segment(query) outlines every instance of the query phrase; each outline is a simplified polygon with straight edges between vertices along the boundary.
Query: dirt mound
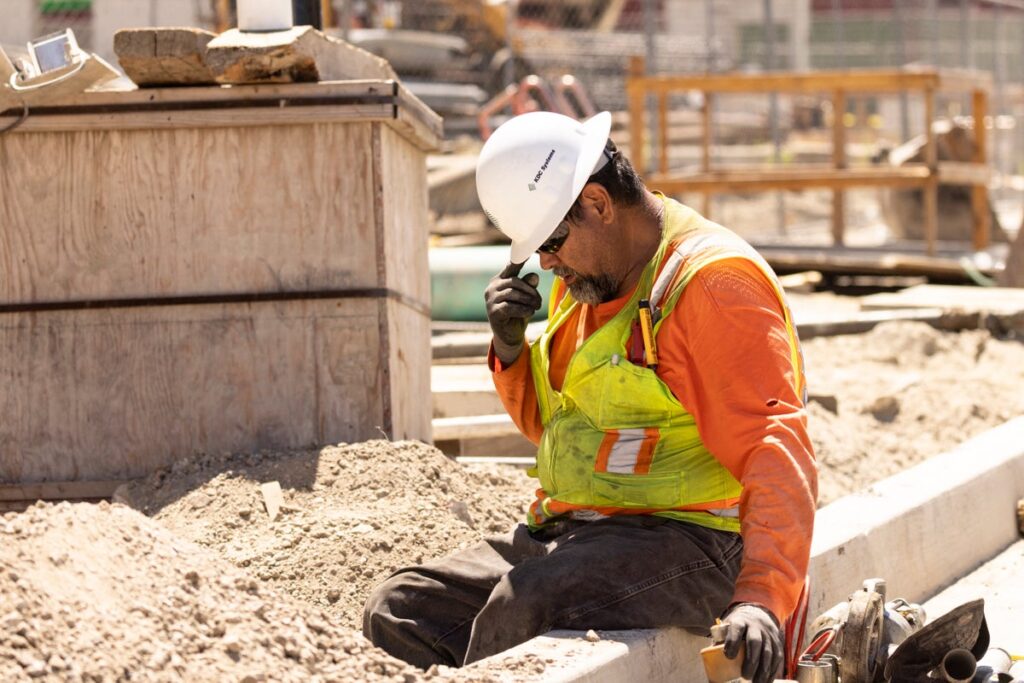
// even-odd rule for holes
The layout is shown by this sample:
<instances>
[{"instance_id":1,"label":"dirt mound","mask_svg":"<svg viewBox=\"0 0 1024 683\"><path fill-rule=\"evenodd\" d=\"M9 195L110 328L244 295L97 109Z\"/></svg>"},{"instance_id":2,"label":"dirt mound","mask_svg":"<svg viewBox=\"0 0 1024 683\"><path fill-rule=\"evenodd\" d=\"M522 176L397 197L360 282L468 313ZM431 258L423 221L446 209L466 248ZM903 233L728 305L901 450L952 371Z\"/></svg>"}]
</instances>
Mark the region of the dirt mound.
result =
<instances>
[{"instance_id":1,"label":"dirt mound","mask_svg":"<svg viewBox=\"0 0 1024 683\"><path fill-rule=\"evenodd\" d=\"M823 505L942 452L952 450L961 443L1024 412L1024 345L1018 341L997 339L985 330L969 330L956 333L938 331L925 323L895 322L883 324L864 334L810 339L803 344L810 392L834 395L839 406L835 414L814 401L809 407L809 429L819 466L819 505Z\"/></svg>"},{"instance_id":2,"label":"dirt mound","mask_svg":"<svg viewBox=\"0 0 1024 683\"><path fill-rule=\"evenodd\" d=\"M507 661L490 668L416 670L372 647L356 631L368 590L397 568L445 554L522 520L536 484L520 469L490 465L466 467L418 442L375 441L300 452L194 456L119 490L117 498L154 518L117 504L40 506L0 519L0 681L224 680L245 681L276 680L510 680L543 676L545 662L537 658ZM1024 412L1024 343L997 339L984 329L945 334L921 323L888 323L862 335L812 339L804 345L811 391L834 396L835 413L818 402L810 404L810 431L819 462L822 505L940 452ZM263 505L260 483L279 481L285 501L279 516L271 522Z\"/></svg>"},{"instance_id":3,"label":"dirt mound","mask_svg":"<svg viewBox=\"0 0 1024 683\"><path fill-rule=\"evenodd\" d=\"M383 681L408 683L423 680L473 680L471 674L444 668L424 673L383 653L321 609L293 600L135 511L120 505L61 504L56 506L38 504L22 514L9 513L0 520L0 681L242 681Z\"/></svg>"},{"instance_id":4,"label":"dirt mound","mask_svg":"<svg viewBox=\"0 0 1024 683\"><path fill-rule=\"evenodd\" d=\"M260 579L304 601L324 608L352 628L360 628L362 607L371 588L400 567L448 554L490 533L502 532L523 519L535 485L520 469L498 466L464 467L432 447L416 442L373 441L302 452L212 456L196 456L121 489L117 498L154 517L176 533L209 548ZM262 503L259 483L279 480L285 502L280 516L271 523Z\"/></svg>"}]
</instances>

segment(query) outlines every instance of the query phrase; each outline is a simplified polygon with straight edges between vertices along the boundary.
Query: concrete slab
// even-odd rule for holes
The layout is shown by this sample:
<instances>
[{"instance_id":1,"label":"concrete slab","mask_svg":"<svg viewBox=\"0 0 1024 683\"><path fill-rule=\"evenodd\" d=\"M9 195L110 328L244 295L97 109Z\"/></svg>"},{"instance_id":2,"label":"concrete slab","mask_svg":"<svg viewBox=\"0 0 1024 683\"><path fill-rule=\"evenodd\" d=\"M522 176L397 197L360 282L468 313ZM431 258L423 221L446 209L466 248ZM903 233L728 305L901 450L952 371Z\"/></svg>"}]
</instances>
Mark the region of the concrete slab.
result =
<instances>
[{"instance_id":1,"label":"concrete slab","mask_svg":"<svg viewBox=\"0 0 1024 683\"><path fill-rule=\"evenodd\" d=\"M923 602L988 559L996 556L1018 540L1016 504L1024 494L1024 417L1019 417L930 460L818 510L811 560L812 588L809 609L810 619L855 591L865 578L880 576L888 580L888 596ZM562 632L535 639L507 652L472 666L487 669L512 656L545 665L545 671L515 679L587 682L632 680L702 683L706 680L696 653L710 641L675 630L600 632L601 640L581 645L581 633Z\"/></svg>"},{"instance_id":2,"label":"concrete slab","mask_svg":"<svg viewBox=\"0 0 1024 683\"><path fill-rule=\"evenodd\" d=\"M924 603L928 619L934 620L958 606L974 599L981 598L985 599L985 612L991 636L991 646L1001 648L1013 654L1024 656L1024 540L1019 540L994 558L955 582Z\"/></svg>"},{"instance_id":3,"label":"concrete slab","mask_svg":"<svg viewBox=\"0 0 1024 683\"><path fill-rule=\"evenodd\" d=\"M864 297L862 301L862 309L896 309L930 307L1007 315L1024 313L1024 288L994 287L978 287L947 285L929 285L914 286L894 293L882 293Z\"/></svg>"}]
</instances>

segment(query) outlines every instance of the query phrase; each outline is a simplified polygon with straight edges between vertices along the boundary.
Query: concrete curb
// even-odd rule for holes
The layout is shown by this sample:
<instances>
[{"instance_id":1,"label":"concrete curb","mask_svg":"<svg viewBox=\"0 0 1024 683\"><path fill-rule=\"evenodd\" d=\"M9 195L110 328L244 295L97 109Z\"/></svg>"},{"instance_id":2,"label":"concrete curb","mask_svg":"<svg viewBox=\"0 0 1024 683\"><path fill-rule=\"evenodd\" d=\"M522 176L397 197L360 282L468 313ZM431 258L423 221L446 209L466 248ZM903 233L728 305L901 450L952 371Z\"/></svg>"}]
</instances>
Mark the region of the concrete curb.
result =
<instances>
[{"instance_id":1,"label":"concrete curb","mask_svg":"<svg viewBox=\"0 0 1024 683\"><path fill-rule=\"evenodd\" d=\"M860 587L862 579L878 576L888 580L888 595L920 603L1019 539L1015 515L1017 500L1024 496L1024 417L1019 417L968 441L956 448L818 510L811 560L812 589L809 607L809 620ZM710 641L676 629L599 632L601 640L589 642L577 631L555 631L471 666L471 670L492 672L501 680L539 680L567 683L611 683L628 680L704 683L706 679L697 652ZM524 668L508 667L512 660L543 662L543 673L529 674Z\"/></svg>"}]
</instances>

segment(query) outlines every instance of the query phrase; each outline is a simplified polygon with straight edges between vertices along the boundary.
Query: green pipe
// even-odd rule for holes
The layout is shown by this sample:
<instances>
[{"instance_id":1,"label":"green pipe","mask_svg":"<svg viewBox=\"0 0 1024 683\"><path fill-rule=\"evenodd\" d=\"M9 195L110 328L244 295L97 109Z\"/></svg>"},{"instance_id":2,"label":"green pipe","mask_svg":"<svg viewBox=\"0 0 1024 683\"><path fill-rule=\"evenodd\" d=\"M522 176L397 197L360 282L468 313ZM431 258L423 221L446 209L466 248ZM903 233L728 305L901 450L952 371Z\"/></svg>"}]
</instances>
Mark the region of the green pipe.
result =
<instances>
[{"instance_id":1,"label":"green pipe","mask_svg":"<svg viewBox=\"0 0 1024 683\"><path fill-rule=\"evenodd\" d=\"M428 250L431 290L432 319L440 321L487 321L484 299L484 292L490 280L509 263L509 246L482 246L478 247L435 247ZM520 277L535 271L540 277L539 290L544 300L542 307L534 316L535 320L547 318L547 300L554 278L552 272L541 270L537 255L533 255L523 268Z\"/></svg>"}]
</instances>

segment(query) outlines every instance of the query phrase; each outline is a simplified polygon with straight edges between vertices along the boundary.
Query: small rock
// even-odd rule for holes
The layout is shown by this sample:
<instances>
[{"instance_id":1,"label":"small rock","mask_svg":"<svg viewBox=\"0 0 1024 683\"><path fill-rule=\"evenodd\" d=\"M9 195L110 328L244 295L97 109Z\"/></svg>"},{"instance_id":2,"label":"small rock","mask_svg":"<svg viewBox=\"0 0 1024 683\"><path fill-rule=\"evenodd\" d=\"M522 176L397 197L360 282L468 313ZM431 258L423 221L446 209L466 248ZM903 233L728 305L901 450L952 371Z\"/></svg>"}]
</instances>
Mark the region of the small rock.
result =
<instances>
[{"instance_id":1,"label":"small rock","mask_svg":"<svg viewBox=\"0 0 1024 683\"><path fill-rule=\"evenodd\" d=\"M211 497L206 494L198 491L197 493L193 494L189 503L193 509L200 509L209 505L212 501Z\"/></svg>"},{"instance_id":2,"label":"small rock","mask_svg":"<svg viewBox=\"0 0 1024 683\"><path fill-rule=\"evenodd\" d=\"M900 411L900 402L895 396L885 396L877 398L867 409L879 422L891 423L894 420Z\"/></svg>"},{"instance_id":3,"label":"small rock","mask_svg":"<svg viewBox=\"0 0 1024 683\"><path fill-rule=\"evenodd\" d=\"M328 601L332 604L337 603L341 596L341 592L337 589L329 589L326 596Z\"/></svg>"},{"instance_id":4,"label":"small rock","mask_svg":"<svg viewBox=\"0 0 1024 683\"><path fill-rule=\"evenodd\" d=\"M242 647L241 641L239 639L236 634L228 634L222 639L222 643L226 652L230 654L237 655L241 653Z\"/></svg>"},{"instance_id":5,"label":"small rock","mask_svg":"<svg viewBox=\"0 0 1024 683\"><path fill-rule=\"evenodd\" d=\"M585 633L585 639L590 642L597 642L601 640L600 636L595 630L591 629Z\"/></svg>"},{"instance_id":6,"label":"small rock","mask_svg":"<svg viewBox=\"0 0 1024 683\"><path fill-rule=\"evenodd\" d=\"M471 528L475 528L475 524L469 511L467 504L462 501L454 500L449 502L448 508L457 518Z\"/></svg>"},{"instance_id":7,"label":"small rock","mask_svg":"<svg viewBox=\"0 0 1024 683\"><path fill-rule=\"evenodd\" d=\"M25 669L25 673L32 678L38 678L47 675L47 665L45 661L39 660L34 660Z\"/></svg>"}]
</instances>

